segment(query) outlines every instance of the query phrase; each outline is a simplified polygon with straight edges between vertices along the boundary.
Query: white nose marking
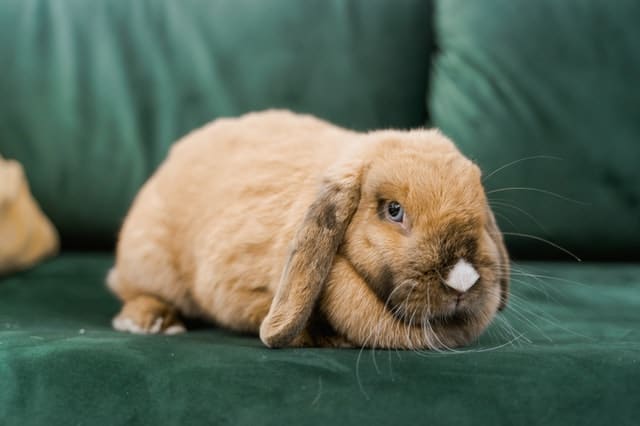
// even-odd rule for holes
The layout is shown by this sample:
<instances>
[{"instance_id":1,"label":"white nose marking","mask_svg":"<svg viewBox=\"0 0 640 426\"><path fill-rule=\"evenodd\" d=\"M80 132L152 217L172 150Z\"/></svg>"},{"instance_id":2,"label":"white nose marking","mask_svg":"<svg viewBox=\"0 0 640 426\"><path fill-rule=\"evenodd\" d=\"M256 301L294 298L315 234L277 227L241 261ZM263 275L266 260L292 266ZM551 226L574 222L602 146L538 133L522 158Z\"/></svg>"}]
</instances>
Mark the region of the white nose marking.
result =
<instances>
[{"instance_id":1,"label":"white nose marking","mask_svg":"<svg viewBox=\"0 0 640 426\"><path fill-rule=\"evenodd\" d=\"M446 285L460 292L465 292L475 284L479 280L479 275L473 266L461 258L451 270L445 282Z\"/></svg>"}]
</instances>

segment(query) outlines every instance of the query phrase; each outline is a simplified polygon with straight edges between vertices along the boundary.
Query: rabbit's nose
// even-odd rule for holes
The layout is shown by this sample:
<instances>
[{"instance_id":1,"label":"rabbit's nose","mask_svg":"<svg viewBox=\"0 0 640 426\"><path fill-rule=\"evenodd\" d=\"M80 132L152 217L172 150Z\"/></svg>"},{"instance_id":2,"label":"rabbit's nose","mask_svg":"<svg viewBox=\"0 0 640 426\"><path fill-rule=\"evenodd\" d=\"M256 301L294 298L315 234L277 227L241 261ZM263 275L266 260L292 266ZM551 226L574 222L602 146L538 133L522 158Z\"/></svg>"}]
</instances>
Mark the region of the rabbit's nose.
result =
<instances>
[{"instance_id":1,"label":"rabbit's nose","mask_svg":"<svg viewBox=\"0 0 640 426\"><path fill-rule=\"evenodd\" d=\"M474 267L469 263L463 259L460 259L454 266L449 273L444 283L451 288L461 293L463 293L470 289L478 280L480 276Z\"/></svg>"}]
</instances>

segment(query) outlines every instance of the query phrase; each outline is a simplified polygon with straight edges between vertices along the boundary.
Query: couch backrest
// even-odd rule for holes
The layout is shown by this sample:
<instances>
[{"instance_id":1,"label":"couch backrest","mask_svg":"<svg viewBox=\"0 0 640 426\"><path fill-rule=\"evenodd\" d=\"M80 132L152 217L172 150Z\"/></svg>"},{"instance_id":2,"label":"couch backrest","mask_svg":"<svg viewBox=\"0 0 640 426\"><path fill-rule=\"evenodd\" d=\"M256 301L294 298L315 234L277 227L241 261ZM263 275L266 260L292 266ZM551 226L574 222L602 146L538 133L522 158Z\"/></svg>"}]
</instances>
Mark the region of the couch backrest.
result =
<instances>
[{"instance_id":1,"label":"couch backrest","mask_svg":"<svg viewBox=\"0 0 640 426\"><path fill-rule=\"evenodd\" d=\"M421 0L388 1L384 0L266 0L180 0L24 0L0 2L0 154L23 162L34 194L66 240L81 244L112 243L120 223L137 189L162 159L171 143L184 133L219 116L229 116L270 107L282 107L309 112L354 129L422 126L426 118L424 96L428 75L429 3Z\"/></svg>"},{"instance_id":2,"label":"couch backrest","mask_svg":"<svg viewBox=\"0 0 640 426\"><path fill-rule=\"evenodd\" d=\"M308 0L181 0L26 0L0 2L0 154L23 162L35 195L61 232L64 242L75 241L77 245L112 244L120 223L136 191L161 160L174 139L211 119L275 106L309 112L350 128L417 127L427 122L440 128L484 169L487 189L512 253L522 258L570 257L557 244L583 258L640 259L640 88L640 3L634 0L605 1L593 0L489 0L477 3L458 0Z\"/></svg>"}]
</instances>

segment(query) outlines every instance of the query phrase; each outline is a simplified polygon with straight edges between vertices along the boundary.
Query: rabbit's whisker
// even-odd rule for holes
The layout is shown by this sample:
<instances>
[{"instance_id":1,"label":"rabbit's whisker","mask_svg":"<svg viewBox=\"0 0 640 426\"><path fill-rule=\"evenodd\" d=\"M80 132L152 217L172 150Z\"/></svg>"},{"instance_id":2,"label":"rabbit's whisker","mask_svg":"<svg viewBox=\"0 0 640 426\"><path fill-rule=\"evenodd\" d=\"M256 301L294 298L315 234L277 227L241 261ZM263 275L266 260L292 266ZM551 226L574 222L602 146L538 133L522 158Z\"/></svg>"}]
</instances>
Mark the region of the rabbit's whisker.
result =
<instances>
[{"instance_id":1,"label":"rabbit's whisker","mask_svg":"<svg viewBox=\"0 0 640 426\"><path fill-rule=\"evenodd\" d=\"M521 208L511 203L506 202L505 200L497 199L492 199L488 201L495 213L496 207L505 207L510 208L517 211L521 213L527 217L541 229L544 233L548 233L548 231L532 214Z\"/></svg>"},{"instance_id":2,"label":"rabbit's whisker","mask_svg":"<svg viewBox=\"0 0 640 426\"><path fill-rule=\"evenodd\" d=\"M526 280L512 277L509 279L513 282L527 286L543 294L548 299L550 299L559 304L559 302L554 296L550 295L547 290L545 285L537 285L534 283L529 282ZM518 276L521 274L513 274Z\"/></svg>"},{"instance_id":3,"label":"rabbit's whisker","mask_svg":"<svg viewBox=\"0 0 640 426\"><path fill-rule=\"evenodd\" d=\"M565 248L553 242L548 240L541 237L535 236L530 234L513 232L502 232L503 235L508 235L513 236L533 239L538 241L543 242L555 248L560 250L569 255L579 262L581 262L581 260L577 255Z\"/></svg>"},{"instance_id":4,"label":"rabbit's whisker","mask_svg":"<svg viewBox=\"0 0 640 426\"><path fill-rule=\"evenodd\" d=\"M382 324L379 323L370 328L370 331L367 337L361 346L356 360L355 373L357 382L360 390L363 395L368 400L369 396L364 389L360 375L360 365L363 351L370 345L373 348L372 353L376 370L379 375L380 371L375 360L375 348L383 344L380 334L380 329ZM395 292L407 286L415 287L416 282L407 280L397 285L387 297L384 306L384 310L389 310L393 316L401 308L401 305L395 306L389 309L389 304Z\"/></svg>"},{"instance_id":5,"label":"rabbit's whisker","mask_svg":"<svg viewBox=\"0 0 640 426\"><path fill-rule=\"evenodd\" d=\"M548 274L548 271L540 268L535 268L532 266L528 266L529 270L528 271L525 267L514 262L512 262L514 266L513 270L519 273L530 277L536 279L542 283L544 283L543 279L548 279L581 286L590 287L590 285L586 283L578 281L551 275ZM540 274L534 272L536 271L531 271L531 269L539 269L546 274Z\"/></svg>"},{"instance_id":6,"label":"rabbit's whisker","mask_svg":"<svg viewBox=\"0 0 640 426\"><path fill-rule=\"evenodd\" d=\"M544 330L528 317L526 314L535 315L532 311L527 309L523 307L521 302L518 302L511 294L511 300L507 308L523 321L539 331L541 335L545 337L548 341L553 342L553 339L544 332Z\"/></svg>"},{"instance_id":7,"label":"rabbit's whisker","mask_svg":"<svg viewBox=\"0 0 640 426\"><path fill-rule=\"evenodd\" d=\"M506 215L502 213L498 212L494 207L493 211L494 215L502 219L507 222L515 229L517 228L516 224Z\"/></svg>"},{"instance_id":8,"label":"rabbit's whisker","mask_svg":"<svg viewBox=\"0 0 640 426\"><path fill-rule=\"evenodd\" d=\"M524 340L528 343L532 343L532 341L526 337L523 333L515 329L504 316L498 315L496 317L499 322L496 324L501 328L499 329L505 333L505 337L510 338L508 337L515 338L520 338Z\"/></svg>"},{"instance_id":9,"label":"rabbit's whisker","mask_svg":"<svg viewBox=\"0 0 640 426\"><path fill-rule=\"evenodd\" d=\"M489 179L494 175L503 170L507 168L525 161L533 160L537 159L558 160L563 160L562 158L554 156L546 155L537 155L525 157L512 161L501 166L494 170L482 179L483 183Z\"/></svg>"},{"instance_id":10,"label":"rabbit's whisker","mask_svg":"<svg viewBox=\"0 0 640 426\"><path fill-rule=\"evenodd\" d=\"M539 188L531 187L506 187L502 188L494 189L486 192L487 196L493 194L502 192L513 191L527 191L536 192L552 196L560 199L566 201L586 206L590 205L590 203L585 202L573 199L551 191Z\"/></svg>"},{"instance_id":11,"label":"rabbit's whisker","mask_svg":"<svg viewBox=\"0 0 640 426\"><path fill-rule=\"evenodd\" d=\"M592 337L574 331L560 324L560 320L549 313L545 311L539 312L527 306L529 302L525 299L513 294L511 296L510 310L522 318L539 330L548 340L552 341L542 330L542 329L526 317L525 313L535 317L549 324L554 327L558 328L571 334L585 339L593 340Z\"/></svg>"}]
</instances>

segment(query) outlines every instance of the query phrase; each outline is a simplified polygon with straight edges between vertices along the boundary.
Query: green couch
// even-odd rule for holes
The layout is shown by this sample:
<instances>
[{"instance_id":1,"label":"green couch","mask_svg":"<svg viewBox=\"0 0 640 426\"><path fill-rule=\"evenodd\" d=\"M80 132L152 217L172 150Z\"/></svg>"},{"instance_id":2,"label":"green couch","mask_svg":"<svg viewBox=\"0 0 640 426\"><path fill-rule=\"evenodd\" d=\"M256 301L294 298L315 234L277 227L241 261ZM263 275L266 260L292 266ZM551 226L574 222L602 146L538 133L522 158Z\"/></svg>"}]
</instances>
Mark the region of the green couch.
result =
<instances>
[{"instance_id":1,"label":"green couch","mask_svg":"<svg viewBox=\"0 0 640 426\"><path fill-rule=\"evenodd\" d=\"M181 0L7 0L0 3L0 154L23 162L35 196L61 232L63 252L31 270L0 278L0 425L233 424L544 424L637 424L640 411L640 99L637 84L640 67L640 6L637 1L563 0L483 0L344 0ZM113 332L109 322L120 306L104 287L104 276L112 263L114 238L132 197L178 136L212 119L270 107L283 107L314 114L354 129L438 126L485 170L485 184L515 260L510 304L478 342L454 352L431 352L307 349L268 350L255 337L238 335L196 322L181 336L138 336Z\"/></svg>"}]
</instances>

